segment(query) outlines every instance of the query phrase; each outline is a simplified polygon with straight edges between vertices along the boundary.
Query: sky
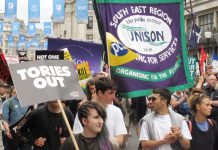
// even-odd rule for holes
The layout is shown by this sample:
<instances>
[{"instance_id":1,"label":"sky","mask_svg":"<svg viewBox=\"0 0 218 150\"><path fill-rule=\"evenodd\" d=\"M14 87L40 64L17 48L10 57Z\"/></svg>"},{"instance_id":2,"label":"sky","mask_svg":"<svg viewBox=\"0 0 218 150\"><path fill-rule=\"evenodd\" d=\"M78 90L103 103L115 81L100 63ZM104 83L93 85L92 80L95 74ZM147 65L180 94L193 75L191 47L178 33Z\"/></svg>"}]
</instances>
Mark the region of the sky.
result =
<instances>
[{"instance_id":1,"label":"sky","mask_svg":"<svg viewBox=\"0 0 218 150\"><path fill-rule=\"evenodd\" d=\"M40 0L40 24L37 25L38 28L42 28L43 26L43 22L49 22L51 21L52 11L53 7L52 6L53 4L53 0ZM24 21L27 26L28 18L28 0L17 0L17 18L24 20ZM5 0L0 0L0 12L4 12L5 8Z\"/></svg>"}]
</instances>

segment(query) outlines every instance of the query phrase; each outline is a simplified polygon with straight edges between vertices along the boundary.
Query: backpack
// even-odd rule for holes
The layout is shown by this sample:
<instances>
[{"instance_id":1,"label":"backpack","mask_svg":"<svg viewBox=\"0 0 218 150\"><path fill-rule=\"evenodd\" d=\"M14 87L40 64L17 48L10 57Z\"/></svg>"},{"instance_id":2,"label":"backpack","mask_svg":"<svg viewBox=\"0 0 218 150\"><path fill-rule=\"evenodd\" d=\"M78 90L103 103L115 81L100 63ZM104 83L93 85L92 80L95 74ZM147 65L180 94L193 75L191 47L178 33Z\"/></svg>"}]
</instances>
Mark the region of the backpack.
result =
<instances>
[{"instance_id":1,"label":"backpack","mask_svg":"<svg viewBox=\"0 0 218 150\"><path fill-rule=\"evenodd\" d=\"M21 142L27 143L28 142L27 138L22 135L20 130L22 126L26 123L27 119L26 117L29 112L34 108L30 106L27 110L23 117L15 123L9 127L10 130L13 136L16 136L20 141ZM12 99L8 99L9 103L9 118L11 113L15 108L13 104Z\"/></svg>"},{"instance_id":2,"label":"backpack","mask_svg":"<svg viewBox=\"0 0 218 150\"><path fill-rule=\"evenodd\" d=\"M190 114L190 109L189 105L187 101L182 102L181 104L179 104L177 109L176 109L178 113L182 115L186 115ZM173 95L177 100L178 102L179 98L179 97L174 94Z\"/></svg>"}]
</instances>

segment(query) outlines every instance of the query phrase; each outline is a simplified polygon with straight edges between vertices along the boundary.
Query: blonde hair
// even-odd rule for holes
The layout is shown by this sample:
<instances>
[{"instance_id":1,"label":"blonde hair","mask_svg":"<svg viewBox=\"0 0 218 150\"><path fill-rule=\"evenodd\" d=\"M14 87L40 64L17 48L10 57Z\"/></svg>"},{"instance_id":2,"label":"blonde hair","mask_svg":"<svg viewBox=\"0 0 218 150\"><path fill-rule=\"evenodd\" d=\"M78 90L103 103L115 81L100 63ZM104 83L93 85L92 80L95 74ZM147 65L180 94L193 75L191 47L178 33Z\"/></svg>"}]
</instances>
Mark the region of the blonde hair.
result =
<instances>
[{"instance_id":1,"label":"blonde hair","mask_svg":"<svg viewBox=\"0 0 218 150\"><path fill-rule=\"evenodd\" d=\"M202 90L195 88L194 88L191 93L189 98L188 99L189 104L192 111L195 113L197 112L196 106L197 104L201 104L202 100L204 99L208 99L210 98L206 95L205 94Z\"/></svg>"}]
</instances>

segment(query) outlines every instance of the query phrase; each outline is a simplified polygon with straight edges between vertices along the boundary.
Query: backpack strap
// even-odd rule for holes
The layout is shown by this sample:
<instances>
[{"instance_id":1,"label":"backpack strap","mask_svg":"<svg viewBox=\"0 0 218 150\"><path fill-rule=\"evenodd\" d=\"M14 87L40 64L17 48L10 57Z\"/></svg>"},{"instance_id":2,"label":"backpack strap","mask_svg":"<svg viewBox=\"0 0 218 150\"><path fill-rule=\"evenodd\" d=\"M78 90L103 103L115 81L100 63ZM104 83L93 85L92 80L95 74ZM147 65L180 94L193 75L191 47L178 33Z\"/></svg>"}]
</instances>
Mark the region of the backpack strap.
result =
<instances>
[{"instance_id":1,"label":"backpack strap","mask_svg":"<svg viewBox=\"0 0 218 150\"><path fill-rule=\"evenodd\" d=\"M214 125L214 120L210 119L207 119L209 123L213 128Z\"/></svg>"},{"instance_id":2,"label":"backpack strap","mask_svg":"<svg viewBox=\"0 0 218 150\"><path fill-rule=\"evenodd\" d=\"M190 120L188 121L188 125L190 132L191 134L192 132L192 121Z\"/></svg>"}]
</instances>

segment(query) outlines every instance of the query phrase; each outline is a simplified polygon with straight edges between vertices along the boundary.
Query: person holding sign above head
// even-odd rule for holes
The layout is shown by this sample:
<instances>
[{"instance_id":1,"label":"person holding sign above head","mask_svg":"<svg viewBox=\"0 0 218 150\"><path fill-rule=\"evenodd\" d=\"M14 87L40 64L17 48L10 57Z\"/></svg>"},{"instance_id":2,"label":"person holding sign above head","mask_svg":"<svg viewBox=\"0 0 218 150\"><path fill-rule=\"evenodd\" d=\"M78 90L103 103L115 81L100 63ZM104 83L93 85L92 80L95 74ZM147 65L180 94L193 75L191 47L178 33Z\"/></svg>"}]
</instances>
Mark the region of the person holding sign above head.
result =
<instances>
[{"instance_id":1,"label":"person holding sign above head","mask_svg":"<svg viewBox=\"0 0 218 150\"><path fill-rule=\"evenodd\" d=\"M119 108L113 105L112 104L115 99L115 95L117 86L113 80L107 77L99 77L95 82L95 86L97 97L94 101L101 105L106 111L107 115L106 122L106 126L108 130L109 134L109 137L113 144L114 143L118 147L123 144L124 139L124 135L128 133L127 132L124 121L122 112L121 111ZM83 132L83 128L77 116L76 116L74 125L73 129L73 133L78 134Z\"/></svg>"},{"instance_id":2,"label":"person holding sign above head","mask_svg":"<svg viewBox=\"0 0 218 150\"><path fill-rule=\"evenodd\" d=\"M23 136L24 136L28 139L29 143L33 145L33 150L59 150L59 149L61 145L66 139L69 135L69 133L66 126L63 118L61 114L61 110L59 105L57 101L50 101L44 106L42 106L34 110L28 114L26 123L21 127L21 132ZM66 116L69 121L71 128L73 125L73 121L74 119L72 113L67 109L65 109Z\"/></svg>"},{"instance_id":3,"label":"person holding sign above head","mask_svg":"<svg viewBox=\"0 0 218 150\"><path fill-rule=\"evenodd\" d=\"M140 133L139 140L141 143L142 148L144 148L154 150L176 150L189 149L191 136L186 122L183 116L167 108L170 103L171 98L171 94L169 90L164 88L160 88L162 89L155 89L149 99L151 102L151 108L153 112L149 114L145 115L146 116L142 118L141 123L142 124Z\"/></svg>"},{"instance_id":4,"label":"person holding sign above head","mask_svg":"<svg viewBox=\"0 0 218 150\"><path fill-rule=\"evenodd\" d=\"M81 123L84 129L85 130L81 133L74 136L76 140L80 150L113 150L113 148L112 144L109 139L108 132L106 126L105 127L106 114L105 110L98 104L96 102L90 101L85 101L78 109L78 116ZM71 139L69 137L61 147L60 150L73 150L75 149Z\"/></svg>"}]
</instances>

